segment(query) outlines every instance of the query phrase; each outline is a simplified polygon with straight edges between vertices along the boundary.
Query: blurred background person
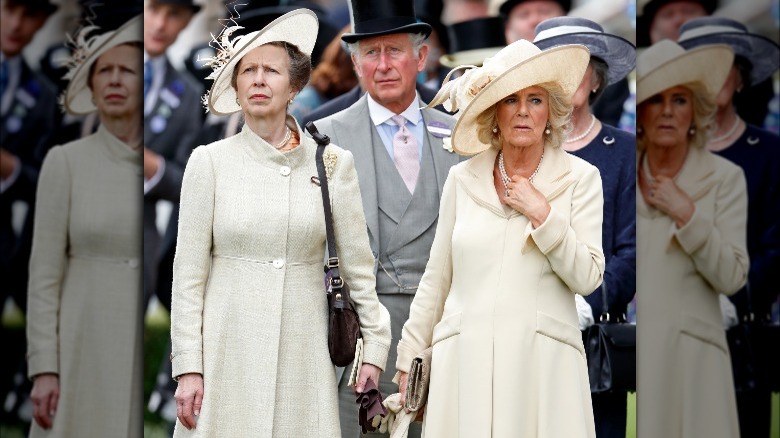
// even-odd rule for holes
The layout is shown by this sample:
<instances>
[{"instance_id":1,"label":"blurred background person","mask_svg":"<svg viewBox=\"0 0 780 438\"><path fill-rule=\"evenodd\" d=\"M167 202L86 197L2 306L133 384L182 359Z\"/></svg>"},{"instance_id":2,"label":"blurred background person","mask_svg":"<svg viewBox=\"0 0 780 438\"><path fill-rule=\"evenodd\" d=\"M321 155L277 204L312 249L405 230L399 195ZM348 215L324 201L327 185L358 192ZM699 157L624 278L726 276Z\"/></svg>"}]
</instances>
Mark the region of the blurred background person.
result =
<instances>
[{"instance_id":1,"label":"blurred background person","mask_svg":"<svg viewBox=\"0 0 780 438\"><path fill-rule=\"evenodd\" d=\"M770 39L748 32L746 26L734 20L720 17L702 17L685 22L680 28L679 44L687 49L718 44L728 44L735 53L734 63L724 85L716 97L715 127L707 142L707 149L739 165L745 173L747 184L748 210L747 245L750 262L748 285L737 293L729 297L736 307L740 321L771 322L771 306L778 298L779 293L774 278L780 267L780 166L780 137L742 120L736 111L734 103L735 95L770 77L780 66L780 47ZM769 375L778 371L767 369L767 364L732 352L732 364L743 369L742 363L756 370L756 387L750 389L742 382L735 382L741 437L769 437L771 421L771 392L766 380ZM773 346L760 344L756 332L751 332L755 346L762 350Z\"/></svg>"},{"instance_id":2,"label":"blurred background person","mask_svg":"<svg viewBox=\"0 0 780 438\"><path fill-rule=\"evenodd\" d=\"M0 0L0 277L2 281L0 296L0 310L11 304L23 313L27 300L28 266L32 240L32 232L36 187L40 168L45 155L51 144L51 134L56 131L58 115L56 88L45 76L32 68L23 53L59 6L48 0ZM0 333L7 343L0 370L0 399L4 419L15 420L30 388L26 375L23 345L8 342L11 332L3 325Z\"/></svg>"},{"instance_id":3,"label":"blurred background person","mask_svg":"<svg viewBox=\"0 0 780 438\"><path fill-rule=\"evenodd\" d=\"M603 303L601 287L585 297L592 318L598 319L605 312L616 320L627 315L627 307L634 297L636 285L636 193L635 189L636 171L636 136L599 121L589 108L599 98L606 87L624 79L636 66L636 51L632 43L618 36L606 33L600 25L587 19L574 17L557 17L544 20L536 27L534 44L543 50L566 44L583 44L590 50L590 61L581 83L572 98L571 131L561 145L563 149L598 167L602 182L604 202L602 232L602 247L605 259L604 282L608 295L608 303ZM597 438L624 437L626 433L627 391L591 393Z\"/></svg>"},{"instance_id":4,"label":"blurred background person","mask_svg":"<svg viewBox=\"0 0 780 438\"><path fill-rule=\"evenodd\" d=\"M637 436L690 437L739 437L739 429L730 358L721 316L719 295L733 295L746 284L749 262L746 245L747 197L744 173L738 166L705 150L716 109L715 99L731 70L734 52L726 45L700 47L687 51L670 40L663 40L640 53L637 63L637 238Z\"/></svg>"},{"instance_id":5,"label":"blurred background person","mask_svg":"<svg viewBox=\"0 0 780 438\"><path fill-rule=\"evenodd\" d=\"M505 38L507 44L523 39L533 42L534 36L534 30L538 24L547 19L566 15L571 8L571 0L507 0L499 7L499 12L505 21Z\"/></svg>"},{"instance_id":6,"label":"blurred background person","mask_svg":"<svg viewBox=\"0 0 780 438\"><path fill-rule=\"evenodd\" d=\"M493 56L499 51L506 46L503 30L503 20L499 17L489 17L485 16L454 23L447 26L448 37L450 44L450 51L439 58L440 64L449 69L464 65L472 65L480 67L485 59Z\"/></svg>"},{"instance_id":7,"label":"blurred background person","mask_svg":"<svg viewBox=\"0 0 780 438\"><path fill-rule=\"evenodd\" d=\"M81 140L54 148L48 153L42 167L37 193L30 275L27 324L29 377L32 381L33 421L30 437L73 436L93 436L138 437L142 432L142 367L141 306L142 302L141 269L140 211L142 171L142 18L137 15L117 30L90 36L82 34L74 40L78 43L68 76L69 84L62 99L64 110L74 114L98 112L101 123L96 133Z\"/></svg>"}]
</instances>

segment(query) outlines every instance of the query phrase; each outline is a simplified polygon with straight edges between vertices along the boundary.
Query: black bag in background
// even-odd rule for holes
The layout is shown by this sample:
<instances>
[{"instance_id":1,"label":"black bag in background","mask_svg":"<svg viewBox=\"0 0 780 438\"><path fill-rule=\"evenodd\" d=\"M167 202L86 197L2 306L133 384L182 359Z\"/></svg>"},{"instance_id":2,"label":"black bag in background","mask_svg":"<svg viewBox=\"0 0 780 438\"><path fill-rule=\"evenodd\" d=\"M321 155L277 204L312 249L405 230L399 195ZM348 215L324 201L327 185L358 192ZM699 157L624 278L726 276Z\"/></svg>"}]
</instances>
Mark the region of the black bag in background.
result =
<instances>
[{"instance_id":1,"label":"black bag in background","mask_svg":"<svg viewBox=\"0 0 780 438\"><path fill-rule=\"evenodd\" d=\"M608 312L606 282L602 282L602 313L599 318L599 322L588 328L583 332L583 336L591 393L599 393L613 391L636 391L636 325L626 322L625 314L620 318L611 319Z\"/></svg>"},{"instance_id":2,"label":"black bag in background","mask_svg":"<svg viewBox=\"0 0 780 438\"><path fill-rule=\"evenodd\" d=\"M328 346L331 360L334 365L344 367L351 363L355 358L358 338L361 338L359 318L351 299L349 285L340 277L339 268L339 260L335 247L335 235L333 230L330 200L326 173L323 160L323 153L330 140L327 136L320 134L312 122L308 122L306 127L318 145L316 156L316 162L322 195L325 218L328 253L328 261L325 267L325 286L328 305Z\"/></svg>"}]
</instances>

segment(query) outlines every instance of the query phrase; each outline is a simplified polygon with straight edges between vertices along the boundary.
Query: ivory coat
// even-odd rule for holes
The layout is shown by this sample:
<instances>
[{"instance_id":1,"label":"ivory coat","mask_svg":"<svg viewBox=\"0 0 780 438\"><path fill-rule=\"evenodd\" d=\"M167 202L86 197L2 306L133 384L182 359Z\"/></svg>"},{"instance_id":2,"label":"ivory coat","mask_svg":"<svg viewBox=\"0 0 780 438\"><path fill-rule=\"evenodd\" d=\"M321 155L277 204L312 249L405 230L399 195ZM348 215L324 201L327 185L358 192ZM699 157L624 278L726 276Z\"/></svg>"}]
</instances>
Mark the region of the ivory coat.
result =
<instances>
[{"instance_id":1,"label":"ivory coat","mask_svg":"<svg viewBox=\"0 0 780 438\"><path fill-rule=\"evenodd\" d=\"M691 147L676 180L677 185L694 200L695 211L690 221L679 230L671 218L647 204L639 189L636 196L637 218L637 435L665 437L739 437L739 432L730 357L719 305L719 294L731 295L745 285L749 264L746 242L747 202L746 182L742 170L736 165L707 151ZM641 167L641 153L637 152L637 168Z\"/></svg>"},{"instance_id":2,"label":"ivory coat","mask_svg":"<svg viewBox=\"0 0 780 438\"><path fill-rule=\"evenodd\" d=\"M141 243L142 156L121 141L101 125L95 134L50 150L42 166L37 193L27 310L28 372L30 377L43 373L59 374L60 395L52 429L44 430L33 420L29 437L135 437L142 434L143 404Z\"/></svg>"},{"instance_id":3,"label":"ivory coat","mask_svg":"<svg viewBox=\"0 0 780 438\"><path fill-rule=\"evenodd\" d=\"M189 431L177 420L175 437L340 437L335 369L329 358L327 343L327 309L323 278L326 233L320 187L311 180L317 173L315 162L316 142L303 135L299 147L281 154L246 126L238 135L195 149L186 167L182 187L177 246L174 267L171 325L173 377L190 372L204 375L204 398L196 428ZM332 145L325 150L325 163L335 156L329 181L337 250L341 261L341 273L349 285L360 319L364 345L364 362L384 368L390 343L389 314L376 298L373 268L374 260L369 245L356 172L351 154ZM290 128L302 132L292 118L287 118Z\"/></svg>"},{"instance_id":4,"label":"ivory coat","mask_svg":"<svg viewBox=\"0 0 780 438\"><path fill-rule=\"evenodd\" d=\"M546 196L552 207L548 217L536 230L521 213L500 204L494 185L493 169L498 150L488 150L452 168L443 191L437 229L429 261L399 342L397 368L407 372L414 356L433 344L433 354L429 396L423 427L427 437L595 437L595 432L584 350L573 294L588 295L600 285L605 265L601 245L603 197L599 172L594 166L557 148L548 148L533 184Z\"/></svg>"}]
</instances>

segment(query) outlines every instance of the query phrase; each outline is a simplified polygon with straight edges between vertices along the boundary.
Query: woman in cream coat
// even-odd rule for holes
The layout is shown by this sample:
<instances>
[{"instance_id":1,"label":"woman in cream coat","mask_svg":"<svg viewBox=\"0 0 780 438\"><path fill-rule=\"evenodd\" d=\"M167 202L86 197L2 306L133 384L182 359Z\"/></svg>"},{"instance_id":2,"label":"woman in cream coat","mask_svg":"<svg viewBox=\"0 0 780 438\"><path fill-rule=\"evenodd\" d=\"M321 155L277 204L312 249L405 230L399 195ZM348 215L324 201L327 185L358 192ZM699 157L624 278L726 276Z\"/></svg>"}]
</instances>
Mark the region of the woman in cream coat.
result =
<instances>
[{"instance_id":1,"label":"woman in cream coat","mask_svg":"<svg viewBox=\"0 0 780 438\"><path fill-rule=\"evenodd\" d=\"M639 365L637 379L637 436L671 437L739 437L739 432L730 358L719 305L719 294L735 294L746 282L749 263L746 246L747 196L744 174L738 166L705 150L704 146L715 110L714 97L721 88L731 68L734 52L726 45L710 45L686 51L675 43L665 40L650 47L638 57L637 112L637 327L637 358Z\"/></svg>"},{"instance_id":2,"label":"woman in cream coat","mask_svg":"<svg viewBox=\"0 0 780 438\"><path fill-rule=\"evenodd\" d=\"M28 372L34 383L31 394L34 421L30 430L30 437L135 437L141 435L143 421L141 285L141 244L142 150L142 22L140 14L114 31L100 33L89 39L79 38L76 52L85 57L74 59L67 77L70 81L63 97L63 107L69 114L84 115L97 111L101 123L97 132L83 139L52 148L44 160L38 184L27 312Z\"/></svg>"},{"instance_id":3,"label":"woman in cream coat","mask_svg":"<svg viewBox=\"0 0 780 438\"><path fill-rule=\"evenodd\" d=\"M462 154L479 154L452 169L444 186L436 235L429 260L398 347L399 389L403 395L411 359L431 345L433 349L429 395L424 418L424 434L435 437L507 437L512 436L595 437L588 377L574 294L590 294L602 281L604 258L601 250L602 186L597 168L560 149L571 110L570 98L579 85L589 61L589 51L582 45L564 45L543 52L523 39L504 48L483 65L446 84L431 105L447 100L444 105L454 109L465 106L453 132L453 149ZM501 180L504 172L511 180Z\"/></svg>"},{"instance_id":4,"label":"woman in cream coat","mask_svg":"<svg viewBox=\"0 0 780 438\"><path fill-rule=\"evenodd\" d=\"M323 277L325 250L325 222L315 160L316 142L303 135L295 120L286 113L289 102L305 84L311 71L310 56L317 32L317 17L309 10L299 9L280 17L261 30L229 42L224 39L207 102L211 112L222 115L243 111L247 125L235 136L195 149L187 165L183 180L179 218L179 237L175 256L171 324L173 377L178 378L176 437L335 437L340 435L336 376L327 349L327 308ZM374 293L373 256L369 246L356 172L351 154L334 146L326 147L324 159L329 182L337 250L341 260L341 272L349 285L360 319L364 344L362 365L356 387L359 392L369 377L375 382L384 367L390 342L390 319Z\"/></svg>"}]
</instances>

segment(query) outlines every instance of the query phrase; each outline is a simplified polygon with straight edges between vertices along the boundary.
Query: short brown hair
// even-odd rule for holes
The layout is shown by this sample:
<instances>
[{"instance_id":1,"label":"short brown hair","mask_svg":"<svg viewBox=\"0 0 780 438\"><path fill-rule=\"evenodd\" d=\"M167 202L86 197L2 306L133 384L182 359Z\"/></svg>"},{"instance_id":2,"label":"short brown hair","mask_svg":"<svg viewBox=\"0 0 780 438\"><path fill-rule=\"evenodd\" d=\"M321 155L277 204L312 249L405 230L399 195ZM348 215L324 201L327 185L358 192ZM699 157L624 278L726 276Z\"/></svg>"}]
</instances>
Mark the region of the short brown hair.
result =
<instances>
[{"instance_id":1,"label":"short brown hair","mask_svg":"<svg viewBox=\"0 0 780 438\"><path fill-rule=\"evenodd\" d=\"M312 71L311 61L310 57L299 50L297 46L287 42L277 41L266 43L270 45L283 48L287 51L289 63L289 73L290 85L296 92L300 92L304 88L308 82ZM236 63L231 76L231 85L237 92L237 79L240 65L243 58Z\"/></svg>"}]
</instances>

